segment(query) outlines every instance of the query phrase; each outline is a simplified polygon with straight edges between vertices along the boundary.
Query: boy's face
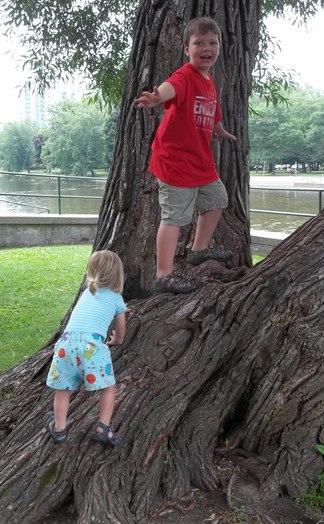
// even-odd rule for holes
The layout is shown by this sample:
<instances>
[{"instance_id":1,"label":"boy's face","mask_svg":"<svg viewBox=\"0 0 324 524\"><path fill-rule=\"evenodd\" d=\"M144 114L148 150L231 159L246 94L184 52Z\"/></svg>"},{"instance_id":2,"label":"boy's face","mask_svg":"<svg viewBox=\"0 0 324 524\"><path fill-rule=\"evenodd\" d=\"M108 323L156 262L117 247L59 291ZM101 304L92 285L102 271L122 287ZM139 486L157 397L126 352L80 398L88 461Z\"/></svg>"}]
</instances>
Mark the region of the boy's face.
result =
<instances>
[{"instance_id":1,"label":"boy's face","mask_svg":"<svg viewBox=\"0 0 324 524\"><path fill-rule=\"evenodd\" d=\"M205 34L193 34L190 38L188 46L185 46L185 53L190 59L190 63L202 74L206 76L210 68L216 61L218 57L220 48L219 36L212 32L209 32Z\"/></svg>"}]
</instances>

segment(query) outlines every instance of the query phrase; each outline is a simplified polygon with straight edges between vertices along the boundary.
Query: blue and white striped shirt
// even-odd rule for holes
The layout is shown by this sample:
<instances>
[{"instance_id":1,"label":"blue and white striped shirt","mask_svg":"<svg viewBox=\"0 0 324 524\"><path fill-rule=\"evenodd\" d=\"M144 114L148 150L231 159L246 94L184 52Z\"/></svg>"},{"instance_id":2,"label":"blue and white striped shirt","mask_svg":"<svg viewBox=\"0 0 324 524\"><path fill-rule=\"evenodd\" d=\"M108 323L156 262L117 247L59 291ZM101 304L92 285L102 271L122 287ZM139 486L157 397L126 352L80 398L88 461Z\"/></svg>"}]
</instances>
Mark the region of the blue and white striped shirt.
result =
<instances>
[{"instance_id":1,"label":"blue and white striped shirt","mask_svg":"<svg viewBox=\"0 0 324 524\"><path fill-rule=\"evenodd\" d=\"M83 292L81 296L73 310L65 331L78 331L94 333L102 335L105 339L107 335L108 329L115 316L125 312L127 308L122 296L118 293L107 288L99 288L93 296L87 287Z\"/></svg>"}]
</instances>

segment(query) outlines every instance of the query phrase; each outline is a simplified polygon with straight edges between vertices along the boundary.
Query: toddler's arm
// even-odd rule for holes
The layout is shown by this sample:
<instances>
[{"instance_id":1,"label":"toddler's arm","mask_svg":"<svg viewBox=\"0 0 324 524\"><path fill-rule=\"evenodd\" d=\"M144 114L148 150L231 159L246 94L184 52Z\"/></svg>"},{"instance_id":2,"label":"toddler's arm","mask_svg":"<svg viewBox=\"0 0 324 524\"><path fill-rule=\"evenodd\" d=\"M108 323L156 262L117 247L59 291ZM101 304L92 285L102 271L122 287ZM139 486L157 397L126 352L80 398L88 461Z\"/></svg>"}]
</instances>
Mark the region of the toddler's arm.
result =
<instances>
[{"instance_id":1,"label":"toddler's arm","mask_svg":"<svg viewBox=\"0 0 324 524\"><path fill-rule=\"evenodd\" d=\"M149 108L154 107L158 105L166 102L171 99L175 97L176 93L174 87L168 82L163 82L158 88L154 86L153 92L143 91L140 97L134 101L137 108L142 108L140 107Z\"/></svg>"},{"instance_id":2,"label":"toddler's arm","mask_svg":"<svg viewBox=\"0 0 324 524\"><path fill-rule=\"evenodd\" d=\"M115 328L109 338L108 343L109 346L112 346L121 344L124 338L126 330L126 317L125 313L120 313L122 314L117 315L115 319Z\"/></svg>"},{"instance_id":3,"label":"toddler's arm","mask_svg":"<svg viewBox=\"0 0 324 524\"><path fill-rule=\"evenodd\" d=\"M231 140L236 140L236 137L225 130L220 122L218 122L218 123L214 125L214 133L219 137Z\"/></svg>"}]
</instances>

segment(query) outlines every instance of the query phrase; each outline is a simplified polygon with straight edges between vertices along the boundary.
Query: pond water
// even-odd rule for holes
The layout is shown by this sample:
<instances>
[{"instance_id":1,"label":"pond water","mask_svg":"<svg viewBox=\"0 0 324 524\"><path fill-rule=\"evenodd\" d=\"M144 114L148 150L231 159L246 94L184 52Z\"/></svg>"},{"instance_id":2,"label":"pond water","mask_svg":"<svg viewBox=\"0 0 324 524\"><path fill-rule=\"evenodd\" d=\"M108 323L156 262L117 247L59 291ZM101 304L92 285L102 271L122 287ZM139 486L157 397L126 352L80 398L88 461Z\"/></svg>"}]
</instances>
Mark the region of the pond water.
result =
<instances>
[{"instance_id":1,"label":"pond water","mask_svg":"<svg viewBox=\"0 0 324 524\"><path fill-rule=\"evenodd\" d=\"M58 192L58 177L51 178L38 175L24 175L0 174L0 213L59 213ZM61 201L62 211L63 214L77 213L92 214L97 214L100 208L101 200L106 184L106 178L79 178L71 177L69 178L61 178L61 193L63 197ZM16 193L14 192L22 193L26 196L3 196L3 193ZM98 199L82 198L75 198L77 194L83 197L98 197ZM31 197L30 194L41 194L47 196L41 197ZM65 198L69 196L73 198Z\"/></svg>"},{"instance_id":2,"label":"pond water","mask_svg":"<svg viewBox=\"0 0 324 524\"><path fill-rule=\"evenodd\" d=\"M322 190L322 209L324 205L324 175L310 175L275 176L257 176L251 175L250 188L250 209L268 210L312 214L316 215L319 211L319 190ZM255 212L251 211L250 215L251 221L251 228L261 230L289 233L293 231L311 217L305 217ZM272 188L281 188L275 190ZM306 189L302 191L299 189Z\"/></svg>"},{"instance_id":3,"label":"pond water","mask_svg":"<svg viewBox=\"0 0 324 524\"><path fill-rule=\"evenodd\" d=\"M284 211L313 214L317 214L319 209L319 194L310 190L316 188L323 189L322 200L324 205L324 175L262 176L251 175L250 208L255 209ZM0 174L0 213L58 213L58 182L57 177L49 178L38 175L26 175ZM61 194L66 197L62 199L62 213L68 214L73 213L98 214L106 183L106 178L79 178L71 177L66 179L61 178ZM256 212L251 212L251 228L289 233L293 231L309 218ZM23 196L4 196L3 193L14 193L16 192L23 193ZM47 196L41 197L32 197L27 195L38 193ZM65 198L78 196L87 197L98 197L98 199L83 198ZM309 189L306 191L296 191L301 188ZM274 186L280 190L273 190Z\"/></svg>"}]
</instances>

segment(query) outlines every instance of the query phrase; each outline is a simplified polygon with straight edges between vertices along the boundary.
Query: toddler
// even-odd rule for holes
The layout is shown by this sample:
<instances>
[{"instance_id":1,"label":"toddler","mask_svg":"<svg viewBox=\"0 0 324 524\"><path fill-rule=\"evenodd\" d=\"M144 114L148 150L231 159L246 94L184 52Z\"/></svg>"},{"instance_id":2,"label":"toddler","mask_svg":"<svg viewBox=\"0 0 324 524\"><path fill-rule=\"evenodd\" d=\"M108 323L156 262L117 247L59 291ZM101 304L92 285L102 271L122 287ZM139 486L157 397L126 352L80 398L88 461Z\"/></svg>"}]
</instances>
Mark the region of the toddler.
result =
<instances>
[{"instance_id":1,"label":"toddler","mask_svg":"<svg viewBox=\"0 0 324 524\"><path fill-rule=\"evenodd\" d=\"M87 287L83 292L73 310L65 330L55 345L53 358L47 379L47 385L55 390L54 401L54 411L46 414L46 429L55 443L63 443L67 437L66 423L71 391L76 391L83 383L87 390L92 391L100 390L99 405L99 419L90 434L93 439L116 446L121 443L121 438L113 429L110 424L114 406L115 394L115 379L109 347L105 343L110 324L115 318L115 327L108 341L109 346L119 345L123 340L126 328L126 318L125 313L127 309L121 294L123 289L124 277L122 262L116 253L106 250L93 252L90 258L87 269Z\"/></svg>"}]
</instances>

